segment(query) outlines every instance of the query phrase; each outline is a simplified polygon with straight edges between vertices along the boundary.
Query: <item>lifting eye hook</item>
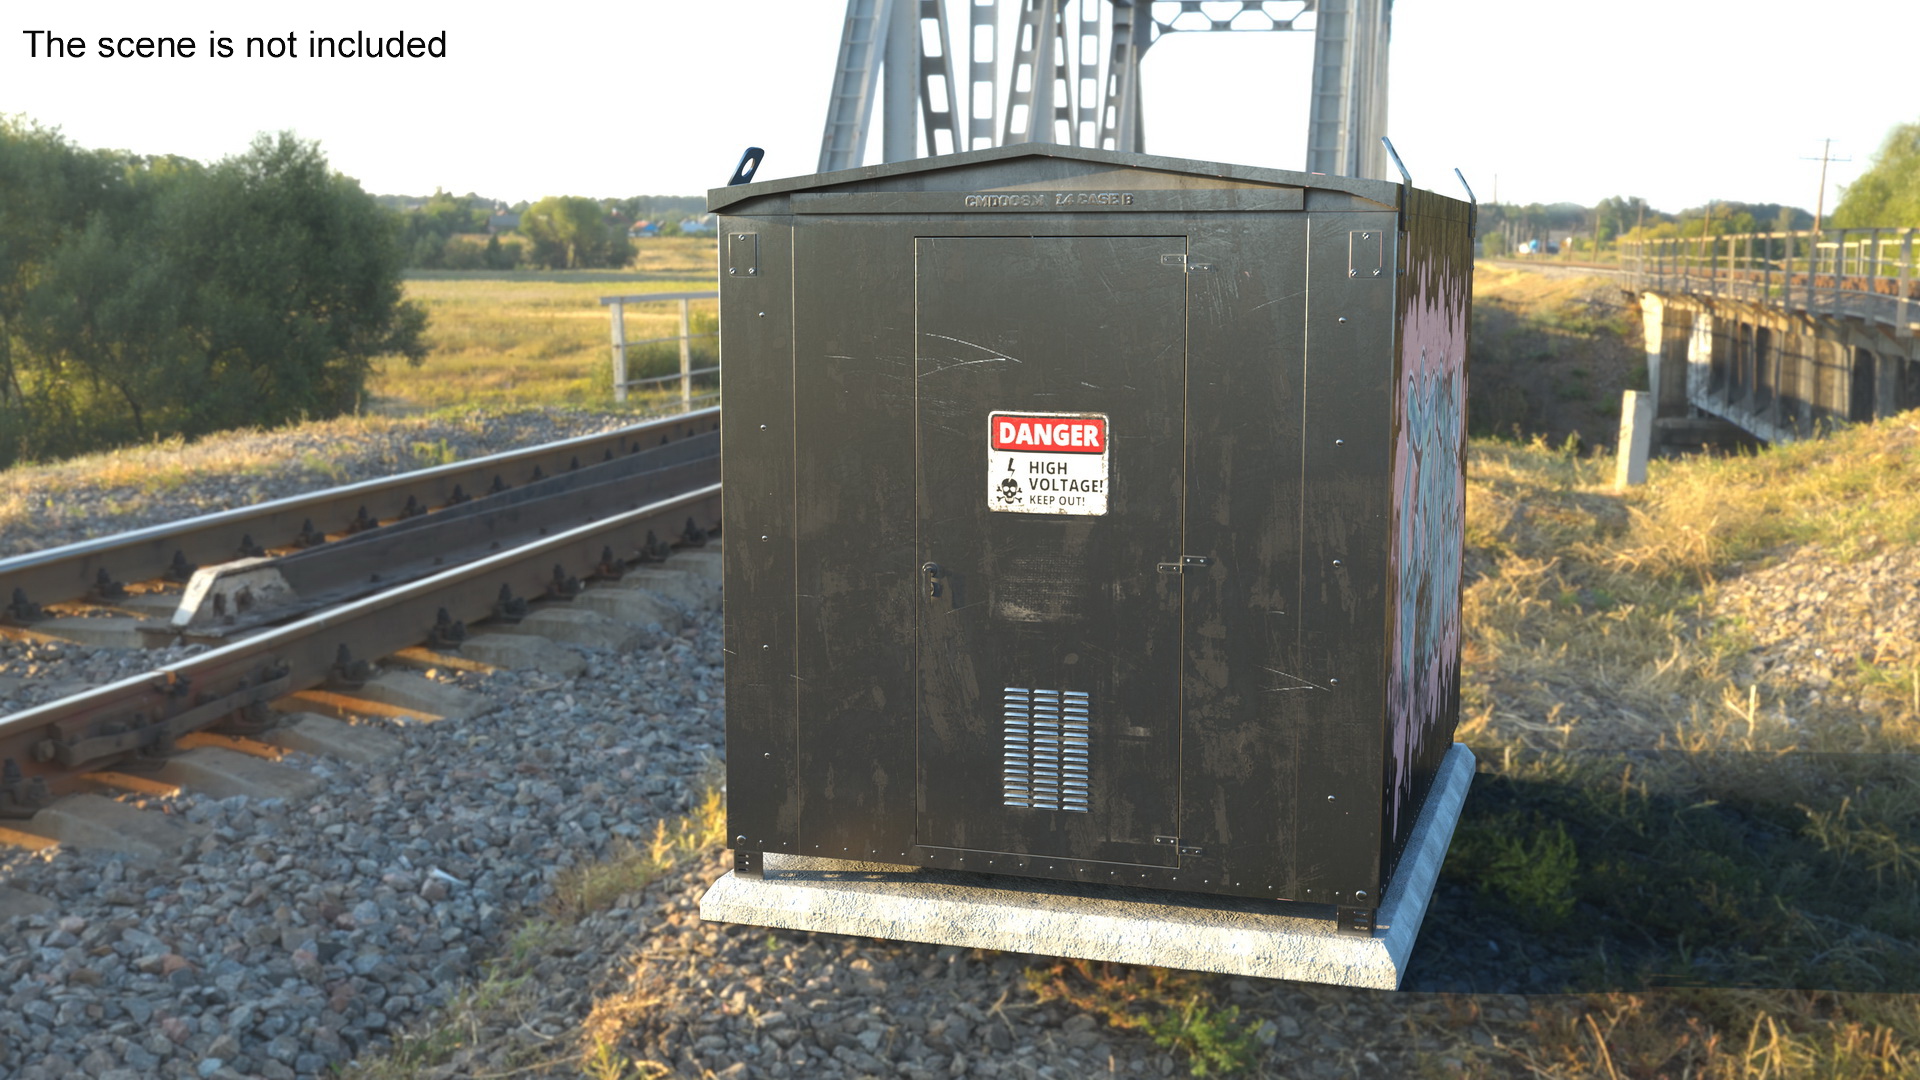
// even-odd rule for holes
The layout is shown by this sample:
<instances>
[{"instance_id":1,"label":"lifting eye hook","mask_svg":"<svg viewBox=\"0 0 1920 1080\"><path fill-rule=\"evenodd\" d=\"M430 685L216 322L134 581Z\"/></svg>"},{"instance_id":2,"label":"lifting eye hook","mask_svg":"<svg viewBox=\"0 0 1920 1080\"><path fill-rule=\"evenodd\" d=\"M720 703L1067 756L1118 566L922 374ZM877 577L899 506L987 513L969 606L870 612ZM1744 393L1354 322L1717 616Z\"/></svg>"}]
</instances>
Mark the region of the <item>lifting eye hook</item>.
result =
<instances>
[{"instance_id":1,"label":"lifting eye hook","mask_svg":"<svg viewBox=\"0 0 1920 1080\"><path fill-rule=\"evenodd\" d=\"M940 580L941 568L936 562L926 562L921 569L927 579L929 599L936 599L941 595L942 587Z\"/></svg>"}]
</instances>

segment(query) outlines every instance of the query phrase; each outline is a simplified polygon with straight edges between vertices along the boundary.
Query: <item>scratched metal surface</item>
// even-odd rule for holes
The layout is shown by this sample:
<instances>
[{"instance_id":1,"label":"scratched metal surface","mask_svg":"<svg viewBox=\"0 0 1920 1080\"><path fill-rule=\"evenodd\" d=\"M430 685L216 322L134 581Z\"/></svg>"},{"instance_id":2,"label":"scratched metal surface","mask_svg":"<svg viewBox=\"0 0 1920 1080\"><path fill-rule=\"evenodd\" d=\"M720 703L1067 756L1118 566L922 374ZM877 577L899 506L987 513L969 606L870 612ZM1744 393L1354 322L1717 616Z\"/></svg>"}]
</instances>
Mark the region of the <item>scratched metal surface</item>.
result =
<instances>
[{"instance_id":1,"label":"scratched metal surface","mask_svg":"<svg viewBox=\"0 0 1920 1080\"><path fill-rule=\"evenodd\" d=\"M920 803L916 832L920 844L960 851L1010 853L1176 867L1179 853L1154 837L1178 835L1180 580L1155 568L1181 555L1186 289L1185 266L1161 258L1186 254L1182 236L920 238L916 243L920 561L943 567L941 596L923 596L918 609ZM1108 512L1095 516L990 511L986 417L994 411L1093 414L1108 418ZM1091 697L1090 812L1043 810L1002 805L1002 694L1008 688L1082 692ZM1035 556L1056 556L1052 585L1071 599L1036 604Z\"/></svg>"},{"instance_id":2,"label":"scratched metal surface","mask_svg":"<svg viewBox=\"0 0 1920 1080\"><path fill-rule=\"evenodd\" d=\"M727 401L721 415L724 612L724 646L726 655L728 832L736 849L795 852L800 821L796 758L794 575L793 316L790 267L793 232L790 221L777 215L724 223L724 236L739 230L752 237L756 275L744 274L745 264L723 268L720 328Z\"/></svg>"},{"instance_id":3,"label":"scratched metal surface","mask_svg":"<svg viewBox=\"0 0 1920 1080\"><path fill-rule=\"evenodd\" d=\"M722 275L722 345L730 374L726 423L729 797L735 849L843 856L1043 877L1366 906L1377 898L1441 722L1424 720L1410 755L1394 756L1409 714L1388 709L1399 586L1392 563L1404 289L1397 185L1050 147L975 153L715 193L724 229L757 234L757 273ZM1019 410L1109 416L1112 507L1103 518L987 512L986 413ZM1089 813L1005 806L1000 776L1004 688L1087 691L1093 710ZM1426 217L1412 217L1413 249L1449 253L1465 232L1423 239ZM1158 574L1157 563L1202 554L1212 563L1183 574ZM1464 205L1433 195L1436 216L1466 218ZM978 192L1027 192L1036 198L964 201ZM1168 208L1183 191L1195 193L1191 213ZM938 598L921 566L942 567Z\"/></svg>"}]
</instances>

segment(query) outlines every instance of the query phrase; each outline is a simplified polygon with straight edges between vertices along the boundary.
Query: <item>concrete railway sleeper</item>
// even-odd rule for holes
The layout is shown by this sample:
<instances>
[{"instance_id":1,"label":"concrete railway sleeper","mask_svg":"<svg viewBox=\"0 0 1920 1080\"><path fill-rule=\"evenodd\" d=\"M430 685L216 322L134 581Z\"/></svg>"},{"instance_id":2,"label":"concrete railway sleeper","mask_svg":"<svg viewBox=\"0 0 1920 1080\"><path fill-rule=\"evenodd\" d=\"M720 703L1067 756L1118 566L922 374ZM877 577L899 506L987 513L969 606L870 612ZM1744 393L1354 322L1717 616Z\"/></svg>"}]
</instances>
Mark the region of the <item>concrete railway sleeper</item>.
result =
<instances>
[{"instance_id":1,"label":"concrete railway sleeper","mask_svg":"<svg viewBox=\"0 0 1920 1080\"><path fill-rule=\"evenodd\" d=\"M719 480L718 434L708 432L537 481L515 489L276 558L245 559L197 570L161 637L179 631L190 640L224 640L303 613L434 574L443 569ZM656 537L647 545L650 554L660 554L663 541Z\"/></svg>"},{"instance_id":2,"label":"concrete railway sleeper","mask_svg":"<svg viewBox=\"0 0 1920 1080\"><path fill-rule=\"evenodd\" d=\"M45 616L48 606L85 599L110 602L124 598L130 583L163 580L184 585L200 566L265 555L271 549L303 549L404 521L581 468L719 430L718 408L710 408L581 438L563 440L79 542L0 560L0 623L27 625Z\"/></svg>"},{"instance_id":3,"label":"concrete railway sleeper","mask_svg":"<svg viewBox=\"0 0 1920 1080\"><path fill-rule=\"evenodd\" d=\"M0 718L0 818L31 818L60 795L88 787L79 771L134 771L165 758L196 732L212 732L241 737L260 735L274 720L268 703L298 692L351 692L372 674L367 661L428 642L445 649L464 639L467 624L489 619L515 621L526 616L528 600L572 600L589 580L618 578L637 564L663 555L663 536L700 545L719 527L719 485L689 475L705 467L697 461L653 472L655 482L672 473L681 492L382 591L139 675Z\"/></svg>"}]
</instances>

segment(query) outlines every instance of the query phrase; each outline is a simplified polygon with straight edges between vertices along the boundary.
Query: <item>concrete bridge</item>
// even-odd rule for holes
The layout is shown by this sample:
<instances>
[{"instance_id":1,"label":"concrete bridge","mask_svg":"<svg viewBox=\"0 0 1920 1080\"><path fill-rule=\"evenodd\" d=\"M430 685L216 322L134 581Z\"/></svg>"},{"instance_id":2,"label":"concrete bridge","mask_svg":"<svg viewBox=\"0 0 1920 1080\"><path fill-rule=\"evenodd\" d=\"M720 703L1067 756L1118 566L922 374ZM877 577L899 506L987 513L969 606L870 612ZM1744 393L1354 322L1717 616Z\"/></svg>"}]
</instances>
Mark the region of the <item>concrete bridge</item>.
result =
<instances>
[{"instance_id":1,"label":"concrete bridge","mask_svg":"<svg viewBox=\"0 0 1920 1080\"><path fill-rule=\"evenodd\" d=\"M1640 294L1658 441L1683 445L1713 440L1714 428L1727 422L1769 443L1810 437L1843 422L1864 422L1920 406L1920 269L1915 266L1917 228L1830 230L1654 240L1621 244L1624 285Z\"/></svg>"}]
</instances>

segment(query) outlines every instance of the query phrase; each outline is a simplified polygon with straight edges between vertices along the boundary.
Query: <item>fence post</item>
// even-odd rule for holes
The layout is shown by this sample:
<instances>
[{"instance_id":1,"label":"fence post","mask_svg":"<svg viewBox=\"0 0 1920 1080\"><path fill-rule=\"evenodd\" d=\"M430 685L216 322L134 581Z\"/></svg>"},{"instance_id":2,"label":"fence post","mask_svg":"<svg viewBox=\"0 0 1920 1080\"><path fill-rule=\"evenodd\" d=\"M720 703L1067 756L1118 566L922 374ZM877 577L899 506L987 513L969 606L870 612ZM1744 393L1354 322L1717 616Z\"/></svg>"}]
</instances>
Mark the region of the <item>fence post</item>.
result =
<instances>
[{"instance_id":1,"label":"fence post","mask_svg":"<svg viewBox=\"0 0 1920 1080\"><path fill-rule=\"evenodd\" d=\"M1616 455L1615 487L1620 489L1645 483L1654 425L1654 397L1652 393L1628 390L1623 392L1621 420Z\"/></svg>"},{"instance_id":2,"label":"fence post","mask_svg":"<svg viewBox=\"0 0 1920 1080\"><path fill-rule=\"evenodd\" d=\"M691 410L690 314L690 301L684 298L679 301L680 311L680 338L679 345L681 380L681 400L683 413Z\"/></svg>"},{"instance_id":3,"label":"fence post","mask_svg":"<svg viewBox=\"0 0 1920 1080\"><path fill-rule=\"evenodd\" d=\"M624 403L627 399L627 370L623 304L616 299L611 305L612 374L615 403Z\"/></svg>"},{"instance_id":4,"label":"fence post","mask_svg":"<svg viewBox=\"0 0 1920 1080\"><path fill-rule=\"evenodd\" d=\"M1900 336L1905 337L1910 334L1912 289L1912 275L1914 259L1913 240L1913 228L1903 229L1902 251L1899 282L1900 299L1898 324Z\"/></svg>"},{"instance_id":5,"label":"fence post","mask_svg":"<svg viewBox=\"0 0 1920 1080\"><path fill-rule=\"evenodd\" d=\"M1793 264L1795 250L1795 231L1789 230L1785 236L1783 250L1783 280L1782 307L1791 311Z\"/></svg>"}]
</instances>

